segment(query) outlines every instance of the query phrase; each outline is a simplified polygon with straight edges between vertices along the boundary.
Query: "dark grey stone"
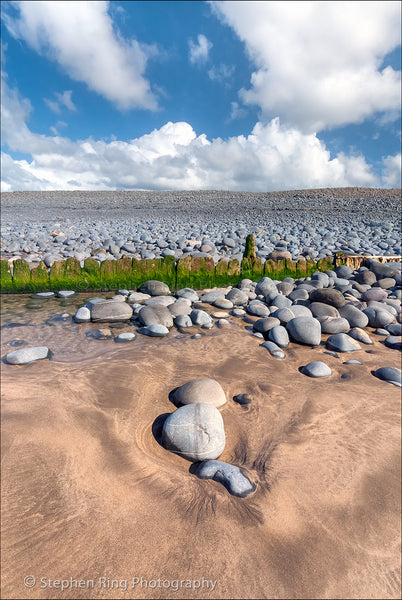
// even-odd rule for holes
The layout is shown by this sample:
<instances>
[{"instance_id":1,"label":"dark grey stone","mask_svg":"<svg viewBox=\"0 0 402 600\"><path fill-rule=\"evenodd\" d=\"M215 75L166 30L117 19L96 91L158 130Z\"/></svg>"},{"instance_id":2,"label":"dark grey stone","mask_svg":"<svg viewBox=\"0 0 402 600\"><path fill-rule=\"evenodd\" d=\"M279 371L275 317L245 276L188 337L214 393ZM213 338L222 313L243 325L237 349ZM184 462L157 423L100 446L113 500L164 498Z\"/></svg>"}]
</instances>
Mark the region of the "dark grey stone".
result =
<instances>
[{"instance_id":1,"label":"dark grey stone","mask_svg":"<svg viewBox=\"0 0 402 600\"><path fill-rule=\"evenodd\" d=\"M173 325L173 318L171 313L166 306L157 306L145 306L141 308L138 314L141 323L145 326L156 324L164 325L164 327L171 328Z\"/></svg>"},{"instance_id":2,"label":"dark grey stone","mask_svg":"<svg viewBox=\"0 0 402 600\"><path fill-rule=\"evenodd\" d=\"M332 375L332 370L328 365L321 361L314 361L304 366L301 370L302 373L310 377L317 378L328 377Z\"/></svg>"},{"instance_id":3,"label":"dark grey stone","mask_svg":"<svg viewBox=\"0 0 402 600\"><path fill-rule=\"evenodd\" d=\"M94 305L91 311L91 320L94 322L117 322L129 320L133 314L132 308L124 301L110 300L104 300L103 302L99 302Z\"/></svg>"},{"instance_id":4,"label":"dark grey stone","mask_svg":"<svg viewBox=\"0 0 402 600\"><path fill-rule=\"evenodd\" d=\"M344 297L340 291L335 289L323 288L325 289L316 289L310 293L310 302L321 302L333 306L338 309L343 306L344 306L346 302Z\"/></svg>"},{"instance_id":5,"label":"dark grey stone","mask_svg":"<svg viewBox=\"0 0 402 600\"><path fill-rule=\"evenodd\" d=\"M361 348L357 341L353 338L344 333L340 333L331 336L327 339L326 343L326 347L331 350L338 352L349 352L354 351L361 350Z\"/></svg>"},{"instance_id":6,"label":"dark grey stone","mask_svg":"<svg viewBox=\"0 0 402 600\"><path fill-rule=\"evenodd\" d=\"M269 353L275 358L279 360L283 360L286 356L282 349L273 342L271 341L267 341L260 345L269 351Z\"/></svg>"},{"instance_id":7,"label":"dark grey stone","mask_svg":"<svg viewBox=\"0 0 402 600\"><path fill-rule=\"evenodd\" d=\"M149 280L145 282L140 286L140 291L146 294L153 296L169 295L170 293L169 287L163 282L155 280Z\"/></svg>"},{"instance_id":8,"label":"dark grey stone","mask_svg":"<svg viewBox=\"0 0 402 600\"><path fill-rule=\"evenodd\" d=\"M363 313L367 316L369 321L369 325L376 328L381 327L379 328L386 326L390 324L394 321L394 317L388 310L371 306L370 306L363 310Z\"/></svg>"},{"instance_id":9,"label":"dark grey stone","mask_svg":"<svg viewBox=\"0 0 402 600\"><path fill-rule=\"evenodd\" d=\"M286 328L280 325L277 325L270 329L268 334L269 340L273 342L281 348L286 348L289 344L289 337Z\"/></svg>"},{"instance_id":10,"label":"dark grey stone","mask_svg":"<svg viewBox=\"0 0 402 600\"><path fill-rule=\"evenodd\" d=\"M314 346L318 346L321 341L321 326L319 321L313 317L296 317L292 319L287 323L286 328L293 341L304 344Z\"/></svg>"},{"instance_id":11,"label":"dark grey stone","mask_svg":"<svg viewBox=\"0 0 402 600\"><path fill-rule=\"evenodd\" d=\"M372 372L374 376L380 379L388 382L400 387L402 386L401 381L401 374L402 376L401 370L394 367L382 367Z\"/></svg>"},{"instance_id":12,"label":"dark grey stone","mask_svg":"<svg viewBox=\"0 0 402 600\"><path fill-rule=\"evenodd\" d=\"M169 334L169 329L166 327L158 323L154 323L143 327L140 327L138 330L139 333L152 337L164 337Z\"/></svg>"},{"instance_id":13,"label":"dark grey stone","mask_svg":"<svg viewBox=\"0 0 402 600\"><path fill-rule=\"evenodd\" d=\"M357 327L362 328L367 326L369 321L368 316L361 310L352 304L349 303L339 309L339 315L347 319L351 327Z\"/></svg>"},{"instance_id":14,"label":"dark grey stone","mask_svg":"<svg viewBox=\"0 0 402 600\"><path fill-rule=\"evenodd\" d=\"M256 487L246 476L239 467L221 461L211 460L201 462L196 471L196 475L201 479L212 479L224 485L226 488L232 495L243 498L255 491Z\"/></svg>"}]
</instances>

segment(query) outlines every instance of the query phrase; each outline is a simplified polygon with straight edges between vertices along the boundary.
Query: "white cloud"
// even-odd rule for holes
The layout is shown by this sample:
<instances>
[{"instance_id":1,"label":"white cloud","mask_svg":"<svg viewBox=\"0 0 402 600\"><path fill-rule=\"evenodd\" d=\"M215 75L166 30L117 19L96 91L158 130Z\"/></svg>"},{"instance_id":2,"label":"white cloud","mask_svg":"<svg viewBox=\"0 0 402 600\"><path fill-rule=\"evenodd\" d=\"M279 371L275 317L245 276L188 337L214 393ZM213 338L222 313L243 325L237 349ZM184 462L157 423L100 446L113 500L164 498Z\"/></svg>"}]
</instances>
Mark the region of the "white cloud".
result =
<instances>
[{"instance_id":1,"label":"white cloud","mask_svg":"<svg viewBox=\"0 0 402 600\"><path fill-rule=\"evenodd\" d=\"M19 11L19 18L13 18L7 12L3 17L9 31L16 39L22 39L38 52L59 63L72 79L83 82L91 89L115 104L122 110L136 107L157 110L157 102L147 79L143 76L149 56L155 52L155 48L141 44L135 40L125 40L114 28L113 23L108 13L109 1L62 1L18 1L12 3ZM74 110L68 97L58 98L69 110Z\"/></svg>"},{"instance_id":2,"label":"white cloud","mask_svg":"<svg viewBox=\"0 0 402 600\"><path fill-rule=\"evenodd\" d=\"M400 104L401 74L390 67L382 68L383 58L400 44L400 2L384 1L380 2L334 1L261 2L223 1L211 3L212 10L226 23L231 26L243 42L256 68L251 77L251 88L239 91L243 102L260 106L265 119L280 116L281 120L306 132L312 132L352 123L358 123L378 112L399 110Z\"/></svg>"},{"instance_id":3,"label":"white cloud","mask_svg":"<svg viewBox=\"0 0 402 600\"><path fill-rule=\"evenodd\" d=\"M402 171L401 160L402 162L402 157L401 153L394 156L388 156L383 159L383 167L382 178L385 186L393 188L401 188Z\"/></svg>"},{"instance_id":4,"label":"white cloud","mask_svg":"<svg viewBox=\"0 0 402 600\"><path fill-rule=\"evenodd\" d=\"M385 157L382 179L375 175L363 156L340 153L334 158L314 133L306 134L291 126L284 126L277 117L266 124L258 122L248 136L241 135L224 140L218 138L209 141L205 134L197 135L189 123L184 122L168 123L150 133L127 142L114 139L108 142L91 138L73 141L66 137L44 135L31 132L27 124L31 108L30 103L9 87L4 79L2 86L3 101L2 120L3 143L10 149L3 157L2 177L4 190L99 189L220 189L261 191L329 187L366 186L395 186L400 157ZM32 156L32 160L14 160L9 152L23 152Z\"/></svg>"},{"instance_id":5,"label":"white cloud","mask_svg":"<svg viewBox=\"0 0 402 600\"><path fill-rule=\"evenodd\" d=\"M222 63L218 66L214 66L208 70L208 74L209 78L213 81L225 81L231 78L233 74L235 69L234 65L229 65Z\"/></svg>"},{"instance_id":6,"label":"white cloud","mask_svg":"<svg viewBox=\"0 0 402 600\"><path fill-rule=\"evenodd\" d=\"M189 42L189 59L192 64L201 64L205 63L208 58L209 51L212 47L212 44L202 33L197 36L198 43L196 43L190 39Z\"/></svg>"},{"instance_id":7,"label":"white cloud","mask_svg":"<svg viewBox=\"0 0 402 600\"><path fill-rule=\"evenodd\" d=\"M234 101L235 102L231 102L231 108L230 119L228 120L235 120L240 119L246 116L247 112L247 110L241 107L240 107L238 103Z\"/></svg>"},{"instance_id":8,"label":"white cloud","mask_svg":"<svg viewBox=\"0 0 402 600\"><path fill-rule=\"evenodd\" d=\"M58 101L55 101L45 98L44 99L45 104L55 113L60 113L63 107L64 107L71 111L78 111L72 100L72 90L67 90L62 93L55 92L55 95Z\"/></svg>"}]
</instances>

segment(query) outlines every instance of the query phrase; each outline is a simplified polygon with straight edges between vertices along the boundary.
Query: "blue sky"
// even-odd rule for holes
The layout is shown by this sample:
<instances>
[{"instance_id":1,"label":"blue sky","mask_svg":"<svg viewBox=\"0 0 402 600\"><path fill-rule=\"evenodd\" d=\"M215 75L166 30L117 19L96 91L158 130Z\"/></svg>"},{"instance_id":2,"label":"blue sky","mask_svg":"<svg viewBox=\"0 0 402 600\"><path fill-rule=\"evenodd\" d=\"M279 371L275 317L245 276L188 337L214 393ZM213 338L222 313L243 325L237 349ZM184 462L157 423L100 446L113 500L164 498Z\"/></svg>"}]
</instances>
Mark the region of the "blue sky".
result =
<instances>
[{"instance_id":1,"label":"blue sky","mask_svg":"<svg viewBox=\"0 0 402 600\"><path fill-rule=\"evenodd\" d=\"M257 191L346 186L401 187L401 123L400 104L401 66L400 2L205 2L201 1L23 2L2 2L2 190L101 189L224 189Z\"/></svg>"}]
</instances>

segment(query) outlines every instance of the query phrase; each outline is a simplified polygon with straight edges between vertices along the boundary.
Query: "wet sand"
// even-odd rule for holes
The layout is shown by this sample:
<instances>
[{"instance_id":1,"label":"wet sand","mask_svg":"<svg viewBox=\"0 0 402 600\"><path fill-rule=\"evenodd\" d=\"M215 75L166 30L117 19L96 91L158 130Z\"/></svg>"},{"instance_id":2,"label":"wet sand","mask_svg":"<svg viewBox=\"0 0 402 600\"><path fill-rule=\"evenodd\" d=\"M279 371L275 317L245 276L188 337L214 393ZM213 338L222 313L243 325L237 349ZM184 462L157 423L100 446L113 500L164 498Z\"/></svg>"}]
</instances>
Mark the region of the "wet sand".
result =
<instances>
[{"instance_id":1,"label":"wet sand","mask_svg":"<svg viewBox=\"0 0 402 600\"><path fill-rule=\"evenodd\" d=\"M204 331L200 340L173 331L164 340L140 337L128 345L89 339L71 323L50 327L44 323L49 308L18 312L13 304L14 321L30 320L34 327L2 328L2 355L11 350L10 339L47 341L54 358L23 366L2 365L2 598L400 598L400 483L400 388L374 378L369 371L382 366L400 367L400 352L386 348L374 334L375 346L363 346L361 351L339 354L339 358L326 354L323 346L314 349L291 343L282 362L271 357L241 321L232 317L230 329ZM221 459L244 467L257 485L256 491L245 499L232 497L220 483L199 479L190 472L191 463L163 449L158 442L160 416L175 410L168 397L171 389L197 377L212 377L221 383L229 402L221 408L227 440ZM333 369L333 376L324 380L307 378L297 370L312 360L323 360ZM203 582L199 589L165 587L174 580ZM245 408L232 401L233 395L247 392L253 401ZM69 581L67 590L49 586L49 579ZM24 586L24 576L35 576L36 584L32 589ZM361 360L364 365L343 365L350 358ZM217 582L212 592L201 579ZM144 579L132 588L132 578Z\"/></svg>"}]
</instances>

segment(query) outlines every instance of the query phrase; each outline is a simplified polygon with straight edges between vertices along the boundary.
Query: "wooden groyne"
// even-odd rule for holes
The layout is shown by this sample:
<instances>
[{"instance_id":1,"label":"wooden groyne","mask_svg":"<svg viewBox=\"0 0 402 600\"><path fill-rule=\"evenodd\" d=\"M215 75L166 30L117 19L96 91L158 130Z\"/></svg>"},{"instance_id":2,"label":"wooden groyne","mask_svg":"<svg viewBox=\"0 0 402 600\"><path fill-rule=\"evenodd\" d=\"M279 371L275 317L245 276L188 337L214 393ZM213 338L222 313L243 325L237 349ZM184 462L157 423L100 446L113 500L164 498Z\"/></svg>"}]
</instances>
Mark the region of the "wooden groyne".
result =
<instances>
[{"instance_id":1,"label":"wooden groyne","mask_svg":"<svg viewBox=\"0 0 402 600\"><path fill-rule=\"evenodd\" d=\"M280 281L286 277L299 278L309 276L316 271L332 270L343 263L355 269L363 265L366 258L374 258L382 262L396 262L402 259L396 256L390 257L345 256L341 251L333 256L314 261L309 259L300 259L296 262L290 259L261 261L253 252L254 247L249 245L248 249L240 263L237 259L227 260L223 259L215 265L212 257L182 257L176 260L172 255L163 258L139 260L125 256L117 260L105 260L100 263L93 258L84 259L83 266L75 257L55 261L49 270L43 262L32 268L24 259L13 260L12 270L8 260L0 260L0 292L7 293L55 291L65 289L79 291L94 291L126 289L136 289L144 282L151 279L163 281L173 290L188 287L199 289L228 285L235 285L245 277L257 282L263 275Z\"/></svg>"}]
</instances>

